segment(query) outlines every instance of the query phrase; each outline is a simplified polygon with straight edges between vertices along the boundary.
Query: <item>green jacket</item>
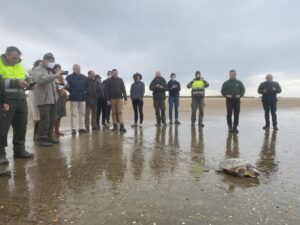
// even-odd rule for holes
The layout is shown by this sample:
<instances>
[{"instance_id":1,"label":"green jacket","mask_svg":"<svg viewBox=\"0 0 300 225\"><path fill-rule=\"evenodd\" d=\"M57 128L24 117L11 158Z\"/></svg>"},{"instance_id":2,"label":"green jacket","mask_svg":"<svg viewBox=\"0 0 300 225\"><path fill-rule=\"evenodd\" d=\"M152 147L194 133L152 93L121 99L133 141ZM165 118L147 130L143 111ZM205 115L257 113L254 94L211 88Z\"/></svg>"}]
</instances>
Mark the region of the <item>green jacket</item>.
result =
<instances>
[{"instance_id":1,"label":"green jacket","mask_svg":"<svg viewBox=\"0 0 300 225\"><path fill-rule=\"evenodd\" d=\"M224 97L229 98L237 98L238 94L240 96L238 97L243 97L245 93L245 88L242 82L238 80L234 79L235 80L228 79L230 80L225 81L223 84L221 92Z\"/></svg>"}]
</instances>

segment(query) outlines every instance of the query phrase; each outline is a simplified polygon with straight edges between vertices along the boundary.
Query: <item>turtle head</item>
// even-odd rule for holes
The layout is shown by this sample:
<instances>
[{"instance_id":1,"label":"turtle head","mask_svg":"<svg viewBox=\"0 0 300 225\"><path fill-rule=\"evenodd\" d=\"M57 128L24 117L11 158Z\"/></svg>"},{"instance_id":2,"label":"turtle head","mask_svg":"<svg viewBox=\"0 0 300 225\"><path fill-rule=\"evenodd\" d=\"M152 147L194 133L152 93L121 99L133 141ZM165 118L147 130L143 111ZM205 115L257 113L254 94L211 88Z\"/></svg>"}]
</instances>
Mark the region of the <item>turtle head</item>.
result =
<instances>
[{"instance_id":1,"label":"turtle head","mask_svg":"<svg viewBox=\"0 0 300 225\"><path fill-rule=\"evenodd\" d=\"M255 178L258 176L259 176L259 171L254 167L250 164L247 164L245 172L245 174L243 175Z\"/></svg>"}]
</instances>

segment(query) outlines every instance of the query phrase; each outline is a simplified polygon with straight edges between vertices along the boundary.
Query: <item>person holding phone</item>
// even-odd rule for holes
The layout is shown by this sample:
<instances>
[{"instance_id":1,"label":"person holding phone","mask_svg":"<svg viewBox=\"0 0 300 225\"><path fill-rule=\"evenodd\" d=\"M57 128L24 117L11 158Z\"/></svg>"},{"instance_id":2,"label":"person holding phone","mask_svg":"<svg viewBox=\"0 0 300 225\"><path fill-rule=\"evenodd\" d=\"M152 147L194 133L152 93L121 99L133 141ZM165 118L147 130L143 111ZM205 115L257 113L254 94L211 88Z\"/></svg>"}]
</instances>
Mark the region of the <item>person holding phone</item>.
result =
<instances>
[{"instance_id":1,"label":"person holding phone","mask_svg":"<svg viewBox=\"0 0 300 225\"><path fill-rule=\"evenodd\" d=\"M43 58L43 61L37 67L33 69L32 74L32 79L37 85L34 91L35 102L39 109L40 119L38 129L38 143L42 146L47 147L60 142L53 137L53 131L57 116L56 105L58 97L55 80L60 77L61 72L60 70L53 74L53 70L55 65L55 59L52 53L46 53Z\"/></svg>"},{"instance_id":2,"label":"person holding phone","mask_svg":"<svg viewBox=\"0 0 300 225\"><path fill-rule=\"evenodd\" d=\"M21 52L18 48L14 46L9 46L6 50L4 54L0 58L0 77L4 79L5 91L5 96L6 102L0 106L5 106L6 111L0 110L0 122L1 126L0 135L0 158L1 164L8 164L9 162L6 157L5 149L7 146L7 140L8 132L11 126L13 127L13 142L14 158L32 158L33 154L26 151L25 146L25 142L27 119L27 104L26 100L25 89L30 85L25 81L26 75L24 69L21 64ZM8 103L9 107L4 104Z\"/></svg>"}]
</instances>

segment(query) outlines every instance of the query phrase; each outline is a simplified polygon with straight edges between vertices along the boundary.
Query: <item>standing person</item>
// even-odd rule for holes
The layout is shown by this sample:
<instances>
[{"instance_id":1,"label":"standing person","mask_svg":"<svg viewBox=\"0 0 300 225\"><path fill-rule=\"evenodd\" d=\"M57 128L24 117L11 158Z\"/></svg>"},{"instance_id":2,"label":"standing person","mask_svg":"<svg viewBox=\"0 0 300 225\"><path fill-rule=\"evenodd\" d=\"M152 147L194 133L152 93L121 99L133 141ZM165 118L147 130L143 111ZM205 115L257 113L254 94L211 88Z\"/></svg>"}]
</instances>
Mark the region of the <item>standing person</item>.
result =
<instances>
[{"instance_id":1,"label":"standing person","mask_svg":"<svg viewBox=\"0 0 300 225\"><path fill-rule=\"evenodd\" d=\"M87 131L91 130L90 129L90 125L91 123L92 130L98 130L101 128L98 128L96 120L97 112L97 106L99 90L100 86L95 77L96 75L96 73L94 71L90 70L89 72L88 70L87 89L86 105L85 116L85 126ZM91 116L91 122L90 119L90 114Z\"/></svg>"},{"instance_id":2,"label":"standing person","mask_svg":"<svg viewBox=\"0 0 300 225\"><path fill-rule=\"evenodd\" d=\"M144 103L143 101L145 90L145 86L143 82L141 81L142 77L143 76L139 73L135 73L133 76L134 82L131 86L130 93L131 98L134 112L134 125L133 123L132 127L137 127L138 123L138 118L140 119L139 122L141 126L143 122L143 107Z\"/></svg>"},{"instance_id":3,"label":"standing person","mask_svg":"<svg viewBox=\"0 0 300 225\"><path fill-rule=\"evenodd\" d=\"M110 122L111 112L111 105L108 105L106 100L106 104L104 105L105 109L105 117L106 123L109 127ZM105 95L107 94L107 90L106 87L108 82L111 78L112 75L112 71L108 71L107 74L107 79L105 79L102 83L102 88Z\"/></svg>"},{"instance_id":4,"label":"standing person","mask_svg":"<svg viewBox=\"0 0 300 225\"><path fill-rule=\"evenodd\" d=\"M67 90L69 91L70 95L69 95L71 114L71 124L72 134L75 135L76 133L76 129L79 129L79 133L84 133L86 132L85 125L85 105L87 89L87 77L79 72L81 72L81 70L80 65L76 64L74 64L73 69L73 73L67 76L66 80L67 82Z\"/></svg>"},{"instance_id":5,"label":"standing person","mask_svg":"<svg viewBox=\"0 0 300 225\"><path fill-rule=\"evenodd\" d=\"M240 99L244 96L245 92L245 88L242 82L236 79L236 71L234 70L230 70L229 73L229 80L225 81L222 86L221 93L226 99L227 116L227 120L228 128L229 132L234 132L238 133L238 129L237 128L239 124L240 103ZM232 125L232 122L232 112L234 112L234 121Z\"/></svg>"},{"instance_id":6,"label":"standing person","mask_svg":"<svg viewBox=\"0 0 300 225\"><path fill-rule=\"evenodd\" d=\"M120 131L122 132L126 132L124 125L122 113L123 113L123 104L127 105L127 95L124 83L122 79L118 77L118 72L115 68L112 71L112 76L108 82L106 88L107 92L108 102L107 100L108 105L111 105L113 121L113 131L117 131L118 129L118 124L120 124ZM123 101L124 98L124 103Z\"/></svg>"},{"instance_id":7,"label":"standing person","mask_svg":"<svg viewBox=\"0 0 300 225\"><path fill-rule=\"evenodd\" d=\"M5 53L0 58L0 75L4 81L5 89L6 101L9 106L9 111L4 112L3 110L0 110L0 121L1 127L0 132L0 164L7 164L9 163L6 157L5 147L7 147L7 137L10 126L12 125L13 129L13 142L14 158L32 158L33 154L26 151L25 148L25 142L27 119L27 105L25 92L24 88L28 88L29 84L25 80L25 72L21 64L21 52L17 47L12 46L7 48ZM9 84L14 83L13 87Z\"/></svg>"},{"instance_id":8,"label":"standing person","mask_svg":"<svg viewBox=\"0 0 300 225\"><path fill-rule=\"evenodd\" d=\"M43 58L43 60L38 66L33 69L32 74L32 80L36 83L36 87L34 91L34 99L37 106L38 106L40 118L38 128L38 141L40 145L46 147L55 144L59 143L53 136L53 132L55 123L57 118L57 111L56 106L58 95L56 89L55 79L60 77L61 70L58 70L54 75L52 71L55 65L55 59L52 53L46 53Z\"/></svg>"},{"instance_id":9,"label":"standing person","mask_svg":"<svg viewBox=\"0 0 300 225\"><path fill-rule=\"evenodd\" d=\"M61 70L61 66L58 64L56 64L53 70L55 74L56 73L59 71L61 71L60 76L59 78L55 79L56 86L56 90L58 94L57 107L57 118L55 124L55 129L54 131L57 136L64 136L64 134L60 132L60 128L61 118L66 116L66 102L68 101L68 97L65 89L65 85L64 74L67 74L68 72L69 71L62 72Z\"/></svg>"},{"instance_id":10,"label":"standing person","mask_svg":"<svg viewBox=\"0 0 300 225\"><path fill-rule=\"evenodd\" d=\"M28 109L28 118L33 121L32 122L34 126L34 132L33 139L34 141L38 141L38 123L40 119L39 112L38 108L35 102L34 95L34 90L30 90L29 89L29 94L27 99ZM38 66L43 61L41 60L36 60L34 63L33 68L28 72L31 77L32 74L32 70ZM34 87L32 88L34 89Z\"/></svg>"},{"instance_id":11,"label":"standing person","mask_svg":"<svg viewBox=\"0 0 300 225\"><path fill-rule=\"evenodd\" d=\"M175 124L180 124L178 117L179 99L181 87L180 83L176 80L176 75L175 73L171 73L170 80L168 83L169 96L168 100L169 106L169 123L172 124L173 122L172 115L173 117L173 107L174 105L175 113Z\"/></svg>"},{"instance_id":12,"label":"standing person","mask_svg":"<svg viewBox=\"0 0 300 225\"><path fill-rule=\"evenodd\" d=\"M192 126L194 126L196 121L196 114L198 107L199 109L198 126L203 127L204 127L203 120L204 115L205 99L205 90L209 85L209 84L202 76L200 71L196 71L195 73L195 77L189 84L188 82L187 88L192 88L191 92L192 98L192 103L191 108L192 106L191 122Z\"/></svg>"},{"instance_id":13,"label":"standing person","mask_svg":"<svg viewBox=\"0 0 300 225\"><path fill-rule=\"evenodd\" d=\"M165 102L166 96L165 92L168 90L168 86L165 79L161 76L161 72L159 71L158 70L155 74L155 77L150 84L150 89L153 93L153 102L155 110L156 118L156 122L157 120L156 126L161 126L161 124L166 125L165 106Z\"/></svg>"},{"instance_id":14,"label":"standing person","mask_svg":"<svg viewBox=\"0 0 300 225\"><path fill-rule=\"evenodd\" d=\"M99 89L97 103L97 119L96 117L97 126L100 130L100 115L102 118L102 124L103 128L107 128L106 121L106 113L107 107L106 109L107 103L107 99L104 90L104 86L100 79L102 79L100 75L95 75L97 83L98 81ZM102 113L102 117L101 115Z\"/></svg>"},{"instance_id":15,"label":"standing person","mask_svg":"<svg viewBox=\"0 0 300 225\"><path fill-rule=\"evenodd\" d=\"M265 113L265 125L262 129L269 129L270 127L270 112L271 112L273 128L274 130L278 130L277 123L277 113L276 115L277 107L277 103L278 99L277 98L277 94L281 93L282 90L278 82L273 81L273 77L272 74L268 74L267 76L266 74L266 81L260 84L258 91L259 94L262 94L262 102Z\"/></svg>"},{"instance_id":16,"label":"standing person","mask_svg":"<svg viewBox=\"0 0 300 225\"><path fill-rule=\"evenodd\" d=\"M9 104L8 106L5 92L5 83L1 76L0 77L0 112L1 110L0 115L1 117L3 111L3 116L5 112L9 111ZM8 160L6 159L6 155L1 152L0 153L0 165L3 165L8 164ZM2 126L0 126L0 134L2 134ZM10 175L10 173L12 172L8 171L8 175ZM4 172L1 172L0 170L0 174Z\"/></svg>"}]
</instances>

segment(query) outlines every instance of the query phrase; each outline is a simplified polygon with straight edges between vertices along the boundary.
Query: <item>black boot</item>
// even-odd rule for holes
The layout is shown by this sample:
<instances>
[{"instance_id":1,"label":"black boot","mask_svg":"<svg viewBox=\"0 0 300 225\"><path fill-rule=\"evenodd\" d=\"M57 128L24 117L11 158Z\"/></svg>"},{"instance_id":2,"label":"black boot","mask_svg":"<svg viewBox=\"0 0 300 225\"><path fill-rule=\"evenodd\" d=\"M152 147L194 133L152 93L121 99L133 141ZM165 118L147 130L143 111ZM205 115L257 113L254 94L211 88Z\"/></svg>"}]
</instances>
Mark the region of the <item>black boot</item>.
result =
<instances>
[{"instance_id":1,"label":"black boot","mask_svg":"<svg viewBox=\"0 0 300 225\"><path fill-rule=\"evenodd\" d=\"M0 165L8 165L9 163L8 158L7 160L5 150L6 149L2 148L0 150Z\"/></svg>"},{"instance_id":2,"label":"black boot","mask_svg":"<svg viewBox=\"0 0 300 225\"><path fill-rule=\"evenodd\" d=\"M26 151L24 146L17 146L19 147L15 147L13 148L14 152L14 158L31 158L35 155L32 153L30 153Z\"/></svg>"},{"instance_id":3,"label":"black boot","mask_svg":"<svg viewBox=\"0 0 300 225\"><path fill-rule=\"evenodd\" d=\"M118 131L118 127L117 124L113 124L113 129L112 127L111 131Z\"/></svg>"},{"instance_id":4,"label":"black boot","mask_svg":"<svg viewBox=\"0 0 300 225\"><path fill-rule=\"evenodd\" d=\"M120 127L120 132L121 132L125 133L126 131L125 126L124 128L124 124L121 124Z\"/></svg>"}]
</instances>

